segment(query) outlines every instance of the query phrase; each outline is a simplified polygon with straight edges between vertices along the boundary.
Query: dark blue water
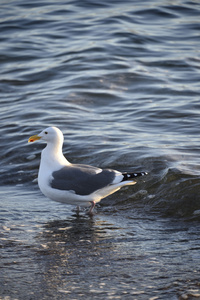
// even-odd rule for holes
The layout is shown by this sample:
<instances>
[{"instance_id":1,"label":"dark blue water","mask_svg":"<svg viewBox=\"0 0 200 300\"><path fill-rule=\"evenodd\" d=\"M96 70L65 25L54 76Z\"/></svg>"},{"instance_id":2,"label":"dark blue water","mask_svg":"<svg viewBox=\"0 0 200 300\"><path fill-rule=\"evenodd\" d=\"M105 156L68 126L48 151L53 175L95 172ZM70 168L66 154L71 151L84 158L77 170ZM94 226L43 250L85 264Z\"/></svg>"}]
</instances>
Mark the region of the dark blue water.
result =
<instances>
[{"instance_id":1,"label":"dark blue water","mask_svg":"<svg viewBox=\"0 0 200 300\"><path fill-rule=\"evenodd\" d=\"M52 1L48 0L31 2L14 0L0 2L0 123L0 154L1 160L0 183L0 236L1 242L0 299L200 299L199 277L200 243L200 154L200 85L200 1L127 1ZM37 175L41 151L44 146L40 143L28 144L27 140L32 135L38 133L48 126L57 126L63 131L65 138L64 153L70 162L90 164L96 166L113 168L123 171L148 171L149 175L132 187L126 188L102 201L92 219L83 211L79 217L75 216L71 207L52 202L41 194L37 185Z\"/></svg>"}]
</instances>

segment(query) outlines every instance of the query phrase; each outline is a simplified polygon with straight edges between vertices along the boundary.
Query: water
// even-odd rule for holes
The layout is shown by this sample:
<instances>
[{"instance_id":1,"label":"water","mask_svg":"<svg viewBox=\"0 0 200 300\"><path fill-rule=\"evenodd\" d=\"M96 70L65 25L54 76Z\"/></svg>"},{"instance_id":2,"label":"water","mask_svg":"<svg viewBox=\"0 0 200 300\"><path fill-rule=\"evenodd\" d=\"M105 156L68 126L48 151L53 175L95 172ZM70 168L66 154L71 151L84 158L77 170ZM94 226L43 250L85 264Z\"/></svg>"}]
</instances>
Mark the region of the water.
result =
<instances>
[{"instance_id":1,"label":"water","mask_svg":"<svg viewBox=\"0 0 200 300\"><path fill-rule=\"evenodd\" d=\"M32 3L14 0L1 2L0 18L1 22L0 71L1 109L0 147L1 165L0 182L1 186L0 215L1 262L0 269L0 299L196 299L200 298L199 266L200 252L199 226L200 214L200 181L199 130L200 104L199 100L200 60L199 23L200 9L199 1L85 1L36 1ZM89 218L83 210L78 218L70 207L46 199L39 191L36 180L41 151L44 145L40 143L27 144L28 138L50 125L58 126L65 135L64 153L70 162L113 168L124 171L148 171L149 175L132 187L127 188L101 201L93 218Z\"/></svg>"}]
</instances>

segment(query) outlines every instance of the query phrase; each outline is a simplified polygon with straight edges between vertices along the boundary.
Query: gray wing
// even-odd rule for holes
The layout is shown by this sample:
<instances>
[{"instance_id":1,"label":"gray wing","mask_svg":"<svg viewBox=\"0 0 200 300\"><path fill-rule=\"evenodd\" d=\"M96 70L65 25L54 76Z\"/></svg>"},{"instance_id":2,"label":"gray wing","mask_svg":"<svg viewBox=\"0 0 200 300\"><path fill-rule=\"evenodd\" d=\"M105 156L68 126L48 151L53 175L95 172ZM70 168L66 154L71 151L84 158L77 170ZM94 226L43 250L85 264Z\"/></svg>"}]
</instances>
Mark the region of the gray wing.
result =
<instances>
[{"instance_id":1,"label":"gray wing","mask_svg":"<svg viewBox=\"0 0 200 300\"><path fill-rule=\"evenodd\" d=\"M100 169L93 167L85 165L74 165L70 166L66 166L59 170L52 173L53 178L50 184L52 188L63 190L70 190L74 192L79 195L88 195L99 189L100 189L112 183L116 175L114 170L105 169L99 172Z\"/></svg>"}]
</instances>

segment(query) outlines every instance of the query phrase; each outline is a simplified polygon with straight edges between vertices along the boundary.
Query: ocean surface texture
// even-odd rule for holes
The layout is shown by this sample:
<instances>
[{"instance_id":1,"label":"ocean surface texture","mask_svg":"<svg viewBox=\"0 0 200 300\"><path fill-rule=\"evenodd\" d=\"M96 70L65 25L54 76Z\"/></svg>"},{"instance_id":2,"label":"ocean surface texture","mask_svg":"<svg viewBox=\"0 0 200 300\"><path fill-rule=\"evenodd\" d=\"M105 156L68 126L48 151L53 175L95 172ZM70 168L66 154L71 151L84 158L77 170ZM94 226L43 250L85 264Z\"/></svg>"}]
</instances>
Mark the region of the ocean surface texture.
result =
<instances>
[{"instance_id":1,"label":"ocean surface texture","mask_svg":"<svg viewBox=\"0 0 200 300\"><path fill-rule=\"evenodd\" d=\"M33 1L17 0L0 0L0 157L1 161L0 178L0 300L77 299L102 300L106 299L163 300L200 299L200 4L199 0L127 0L121 1L71 0L67 1L37 0ZM42 195L36 182L41 150L45 147L41 142L27 143L29 137L40 132L48 126L57 126L63 131L65 138L63 152L69 161L125 171L146 171L150 174L144 178L138 178L136 186L128 187L101 201L93 217L89 217L84 209L78 218L71 207L51 201Z\"/></svg>"}]
</instances>

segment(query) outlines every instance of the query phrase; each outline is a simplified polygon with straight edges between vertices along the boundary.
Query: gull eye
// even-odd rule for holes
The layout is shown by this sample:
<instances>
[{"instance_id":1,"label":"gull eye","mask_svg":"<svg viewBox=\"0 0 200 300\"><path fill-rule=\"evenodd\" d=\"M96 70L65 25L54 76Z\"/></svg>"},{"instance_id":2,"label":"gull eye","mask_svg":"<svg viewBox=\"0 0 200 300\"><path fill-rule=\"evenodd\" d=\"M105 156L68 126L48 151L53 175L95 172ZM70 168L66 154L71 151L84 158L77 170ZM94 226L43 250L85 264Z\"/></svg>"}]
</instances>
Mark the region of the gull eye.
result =
<instances>
[{"instance_id":1,"label":"gull eye","mask_svg":"<svg viewBox=\"0 0 200 300\"><path fill-rule=\"evenodd\" d=\"M46 131L43 133L48 134L48 132Z\"/></svg>"}]
</instances>

